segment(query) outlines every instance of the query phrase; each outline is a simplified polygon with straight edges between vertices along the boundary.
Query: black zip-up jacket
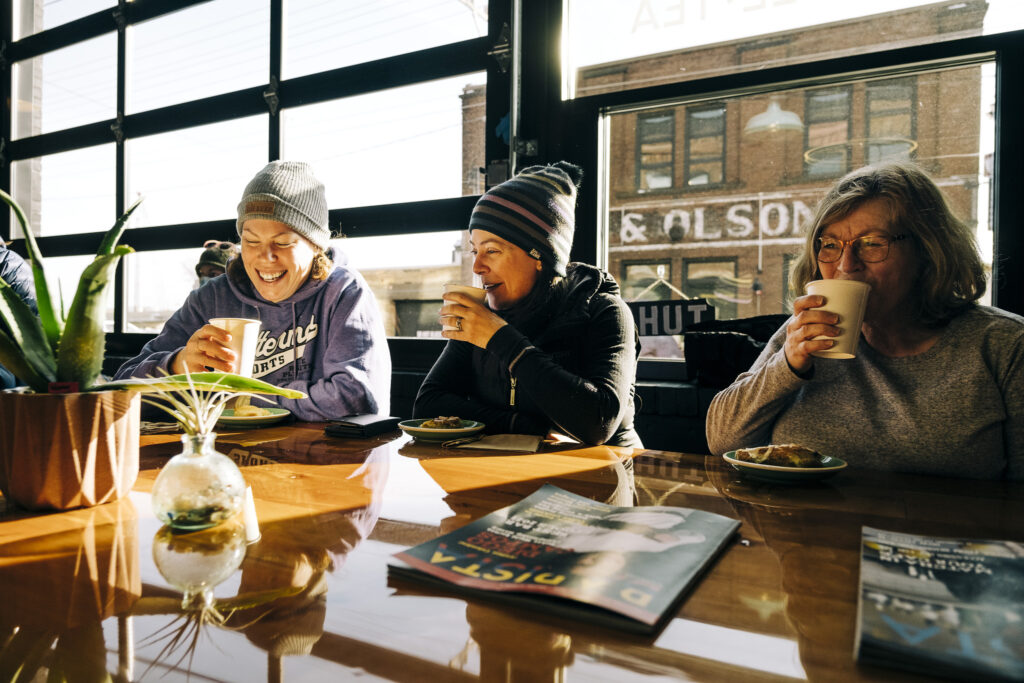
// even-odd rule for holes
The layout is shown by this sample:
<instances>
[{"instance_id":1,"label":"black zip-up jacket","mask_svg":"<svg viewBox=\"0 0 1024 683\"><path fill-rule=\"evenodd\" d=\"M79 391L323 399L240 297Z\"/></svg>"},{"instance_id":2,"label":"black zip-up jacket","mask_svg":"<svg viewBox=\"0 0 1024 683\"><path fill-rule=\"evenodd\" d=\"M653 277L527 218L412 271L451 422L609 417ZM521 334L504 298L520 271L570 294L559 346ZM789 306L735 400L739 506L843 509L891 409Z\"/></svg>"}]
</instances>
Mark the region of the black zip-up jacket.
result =
<instances>
[{"instance_id":1,"label":"black zip-up jacket","mask_svg":"<svg viewBox=\"0 0 1024 683\"><path fill-rule=\"evenodd\" d=\"M619 286L609 274L588 264L570 263L567 272L567 291L559 306L530 340L511 324L504 325L492 337L485 350L463 341L449 340L418 392L414 407L415 417L454 416L484 422L488 433L512 433L546 435L551 429L586 444L643 447L633 427L636 365L640 347L631 311L619 295Z\"/></svg>"}]
</instances>

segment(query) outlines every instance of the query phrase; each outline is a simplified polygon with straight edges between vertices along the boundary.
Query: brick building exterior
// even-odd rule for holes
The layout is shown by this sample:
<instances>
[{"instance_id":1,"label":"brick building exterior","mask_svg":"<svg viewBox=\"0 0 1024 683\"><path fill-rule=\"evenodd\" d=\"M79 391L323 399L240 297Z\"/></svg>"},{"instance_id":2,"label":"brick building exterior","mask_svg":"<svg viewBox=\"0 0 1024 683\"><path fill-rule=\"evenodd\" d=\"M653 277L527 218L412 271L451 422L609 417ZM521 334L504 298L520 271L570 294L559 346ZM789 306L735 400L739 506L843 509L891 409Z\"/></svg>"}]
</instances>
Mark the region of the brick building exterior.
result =
<instances>
[{"instance_id":1,"label":"brick building exterior","mask_svg":"<svg viewBox=\"0 0 1024 683\"><path fill-rule=\"evenodd\" d=\"M761 94L690 102L611 114L608 180L608 269L622 284L627 300L708 297L722 319L787 311L790 263L802 247L816 204L833 181L851 169L888 158L911 159L922 165L946 192L957 214L977 229L979 212L987 217L986 187L979 187L982 116L982 66L973 65ZM689 78L731 72L742 64L758 63L772 66L855 53L861 45L880 42L894 47L919 42L926 36L960 37L980 34L987 5L983 0L940 3L856 19L588 67L577 73L576 92L580 96ZM483 88L466 89L464 104L483 95ZM757 126L765 114L774 125ZM467 150L480 142L466 138Z\"/></svg>"}]
</instances>

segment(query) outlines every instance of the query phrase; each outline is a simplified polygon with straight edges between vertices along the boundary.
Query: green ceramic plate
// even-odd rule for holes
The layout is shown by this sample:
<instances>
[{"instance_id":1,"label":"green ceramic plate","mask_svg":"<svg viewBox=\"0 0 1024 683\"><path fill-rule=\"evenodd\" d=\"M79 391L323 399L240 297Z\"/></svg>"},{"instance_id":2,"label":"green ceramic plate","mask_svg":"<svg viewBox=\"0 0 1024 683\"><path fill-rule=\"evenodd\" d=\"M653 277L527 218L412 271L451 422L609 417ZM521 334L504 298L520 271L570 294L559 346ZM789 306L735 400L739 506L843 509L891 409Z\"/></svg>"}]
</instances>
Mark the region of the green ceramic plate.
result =
<instances>
[{"instance_id":1,"label":"green ceramic plate","mask_svg":"<svg viewBox=\"0 0 1024 683\"><path fill-rule=\"evenodd\" d=\"M440 429L420 428L421 424L430 418L425 419L418 419L406 420L399 423L400 429L414 437L419 441L441 442L476 434L484 429L485 423L469 420L462 420L462 428Z\"/></svg>"},{"instance_id":2,"label":"green ceramic plate","mask_svg":"<svg viewBox=\"0 0 1024 683\"><path fill-rule=\"evenodd\" d=\"M247 427L264 426L276 423L285 419L291 414L289 410L281 408L266 407L266 410L270 411L270 415L252 416L234 416L234 409L225 409L218 420L218 424L229 426Z\"/></svg>"},{"instance_id":3,"label":"green ceramic plate","mask_svg":"<svg viewBox=\"0 0 1024 683\"><path fill-rule=\"evenodd\" d=\"M846 462L839 458L831 456L822 456L820 467L795 467L771 465L742 461L735 458L735 450L723 454L724 460L746 477L756 480L771 483L806 483L823 480L834 475L847 466Z\"/></svg>"}]
</instances>

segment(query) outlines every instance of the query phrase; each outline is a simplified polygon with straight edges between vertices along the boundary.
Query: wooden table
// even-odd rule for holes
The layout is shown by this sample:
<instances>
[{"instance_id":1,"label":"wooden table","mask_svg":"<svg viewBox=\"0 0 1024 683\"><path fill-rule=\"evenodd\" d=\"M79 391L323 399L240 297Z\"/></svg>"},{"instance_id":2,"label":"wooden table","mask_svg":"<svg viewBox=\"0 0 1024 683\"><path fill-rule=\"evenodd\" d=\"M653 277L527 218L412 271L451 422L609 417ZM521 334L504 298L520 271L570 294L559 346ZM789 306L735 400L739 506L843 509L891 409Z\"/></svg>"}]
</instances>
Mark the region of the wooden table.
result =
<instances>
[{"instance_id":1,"label":"wooden table","mask_svg":"<svg viewBox=\"0 0 1024 683\"><path fill-rule=\"evenodd\" d=\"M246 547L240 523L189 536L162 535L150 509L148 492L162 462L181 449L176 435L143 436L142 473L129 499L94 508L45 515L0 511L0 656L0 679L7 680L13 666L62 669L86 680L108 671L117 680L206 680L335 681L358 677L404 681L839 680L916 680L893 671L857 665L852 658L861 525L928 534L1024 540L1023 485L845 471L822 485L799 487L748 483L717 457L645 450L551 446L534 455L496 455L417 444L398 432L366 441L325 437L321 424L299 424L220 434L218 448L238 461L254 491L262 539ZM392 554L524 497L546 482L601 501L700 508L741 519L740 534L686 599L677 617L657 636L645 638L445 595L387 578L386 563ZM213 602L204 609L182 610L181 587L214 575Z\"/></svg>"}]
</instances>

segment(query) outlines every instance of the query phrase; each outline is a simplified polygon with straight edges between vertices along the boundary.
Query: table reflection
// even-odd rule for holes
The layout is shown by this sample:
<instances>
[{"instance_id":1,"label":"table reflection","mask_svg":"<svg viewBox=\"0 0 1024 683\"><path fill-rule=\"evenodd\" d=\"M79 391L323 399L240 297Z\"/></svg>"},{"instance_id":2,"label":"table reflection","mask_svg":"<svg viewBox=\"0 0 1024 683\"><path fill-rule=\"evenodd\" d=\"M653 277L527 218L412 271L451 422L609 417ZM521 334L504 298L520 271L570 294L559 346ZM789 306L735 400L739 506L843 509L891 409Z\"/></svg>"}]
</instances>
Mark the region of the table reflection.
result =
<instances>
[{"instance_id":1,"label":"table reflection","mask_svg":"<svg viewBox=\"0 0 1024 683\"><path fill-rule=\"evenodd\" d=\"M545 445L539 453L521 455L428 447L397 434L362 440L324 437L322 425L298 424L221 434L217 448L237 462L253 492L262 538L246 546L240 520L195 534L167 535L150 512L148 490L159 466L180 449L176 435L145 436L140 454L144 467L131 498L100 507L46 515L0 509L0 680L44 678L141 680L344 680L357 677L402 681L581 680L899 680L899 673L857 665L852 658L860 526L942 535L1024 539L1017 507L1024 493L1021 485L846 471L823 485L795 487L749 483L717 458L657 451ZM645 638L423 586L388 580L387 563L395 552L438 536L529 495L545 482L618 507L664 505L701 509L741 519L739 535L690 592L662 632Z\"/></svg>"},{"instance_id":2,"label":"table reflection","mask_svg":"<svg viewBox=\"0 0 1024 683\"><path fill-rule=\"evenodd\" d=\"M62 513L69 528L53 533L0 542L0 582L4 604L0 612L0 680L31 680L44 666L55 680L98 680L106 677L106 643L102 623L106 618L127 613L141 597L137 513L132 501L127 498L106 505Z\"/></svg>"}]
</instances>

